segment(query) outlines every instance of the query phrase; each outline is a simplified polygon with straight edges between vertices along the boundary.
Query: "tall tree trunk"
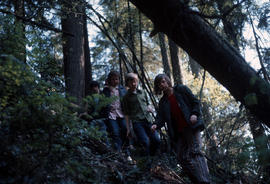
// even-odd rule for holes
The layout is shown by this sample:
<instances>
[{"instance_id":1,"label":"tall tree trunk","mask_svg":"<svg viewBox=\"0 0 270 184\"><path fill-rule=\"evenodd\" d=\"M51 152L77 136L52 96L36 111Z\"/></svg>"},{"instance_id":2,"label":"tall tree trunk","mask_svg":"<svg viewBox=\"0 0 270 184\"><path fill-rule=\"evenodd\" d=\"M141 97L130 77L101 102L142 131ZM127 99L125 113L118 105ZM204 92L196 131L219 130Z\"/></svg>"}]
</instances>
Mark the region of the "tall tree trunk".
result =
<instances>
[{"instance_id":1,"label":"tall tree trunk","mask_svg":"<svg viewBox=\"0 0 270 184\"><path fill-rule=\"evenodd\" d=\"M162 33L158 33L159 39L159 43L161 51L162 61L165 75L166 74L170 79L171 77L171 71L168 59L166 45L165 39L165 35Z\"/></svg>"},{"instance_id":2,"label":"tall tree trunk","mask_svg":"<svg viewBox=\"0 0 270 184\"><path fill-rule=\"evenodd\" d=\"M75 0L77 1L73 1L73 8L71 3L67 2L67 4L63 4L63 11L64 15L62 17L62 30L73 35L74 36L63 34L63 43L64 65L64 71L66 90L67 94L71 96L76 98L76 104L80 104L85 94L85 44L84 29L83 24L84 26L83 15L83 6L81 5L79 0Z\"/></svg>"},{"instance_id":3,"label":"tall tree trunk","mask_svg":"<svg viewBox=\"0 0 270 184\"><path fill-rule=\"evenodd\" d=\"M141 12L138 12L139 20L139 32L140 48L140 61L139 59L138 63L141 73L142 79L141 81L143 85L144 88L146 88L145 82L147 79L144 67L143 49L143 45L142 30L142 25ZM135 57L134 59L136 59ZM135 51L134 52L135 54Z\"/></svg>"},{"instance_id":4,"label":"tall tree trunk","mask_svg":"<svg viewBox=\"0 0 270 184\"><path fill-rule=\"evenodd\" d=\"M139 26L139 33L140 49L140 59L138 65L139 63L139 67L142 72L143 72L144 68L143 63L143 47L142 32L142 23L141 16L141 12L138 12L138 18L139 24L138 22ZM134 58L135 60L137 59L135 58Z\"/></svg>"},{"instance_id":5,"label":"tall tree trunk","mask_svg":"<svg viewBox=\"0 0 270 184\"><path fill-rule=\"evenodd\" d=\"M131 0L132 3L142 11L145 15L151 19L155 26L155 30L152 32L163 32L177 44L182 48L203 67L225 87L229 90L236 100L241 102L249 110L269 127L270 127L270 118L269 114L270 110L270 85L258 76L253 68L251 68L237 50L234 48L225 40L201 18L184 4L183 1L175 0L169 0L165 1L159 0Z\"/></svg>"},{"instance_id":6,"label":"tall tree trunk","mask_svg":"<svg viewBox=\"0 0 270 184\"><path fill-rule=\"evenodd\" d=\"M142 31L142 23L141 12L138 12L139 20L139 31L140 45L140 55L141 67L143 67L143 46Z\"/></svg>"},{"instance_id":7,"label":"tall tree trunk","mask_svg":"<svg viewBox=\"0 0 270 184\"><path fill-rule=\"evenodd\" d=\"M130 3L129 0L127 0L128 6L128 22L129 38L129 42L130 48L131 48L133 52L132 53L132 58L133 68L135 73L138 73L136 61L135 55L134 54L136 53L135 42L135 38L134 40L135 35L134 32L136 32L132 29L134 29L134 25L132 19L133 21L134 16L131 13Z\"/></svg>"},{"instance_id":8,"label":"tall tree trunk","mask_svg":"<svg viewBox=\"0 0 270 184\"><path fill-rule=\"evenodd\" d=\"M20 39L13 40L17 43L15 43L13 44L17 46L16 47L14 55L17 58L21 61L25 62L26 64L26 42L25 29L25 25L22 20L23 19L18 19L16 16L15 23L15 37ZM15 15L21 17L25 17L25 11L24 4L24 0L13 0Z\"/></svg>"},{"instance_id":9,"label":"tall tree trunk","mask_svg":"<svg viewBox=\"0 0 270 184\"><path fill-rule=\"evenodd\" d=\"M174 84L183 84L182 76L181 67L179 62L178 53L179 50L177 45L170 39L168 39L169 41L169 47L171 59L172 70L173 74Z\"/></svg>"},{"instance_id":10,"label":"tall tree trunk","mask_svg":"<svg viewBox=\"0 0 270 184\"><path fill-rule=\"evenodd\" d=\"M91 95L90 94L90 83L92 80L92 67L91 63L90 52L88 36L87 22L87 18L85 15L83 19L84 37L84 47L85 63L85 96ZM84 8L84 12L85 14L85 10Z\"/></svg>"}]
</instances>

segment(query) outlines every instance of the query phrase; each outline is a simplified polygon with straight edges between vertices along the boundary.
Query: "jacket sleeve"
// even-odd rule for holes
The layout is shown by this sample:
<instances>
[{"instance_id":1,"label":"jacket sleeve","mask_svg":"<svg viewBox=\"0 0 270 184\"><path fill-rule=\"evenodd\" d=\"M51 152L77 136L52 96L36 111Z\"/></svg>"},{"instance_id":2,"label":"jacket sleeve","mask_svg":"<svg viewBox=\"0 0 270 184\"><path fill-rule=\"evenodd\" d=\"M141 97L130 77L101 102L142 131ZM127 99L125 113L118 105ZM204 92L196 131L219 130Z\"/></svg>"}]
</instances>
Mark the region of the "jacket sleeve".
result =
<instances>
[{"instance_id":1,"label":"jacket sleeve","mask_svg":"<svg viewBox=\"0 0 270 184\"><path fill-rule=\"evenodd\" d=\"M160 106L158 110L157 109L157 114L156 115L154 124L158 125L157 126L157 129L161 129L164 125L165 127L165 122L163 118L162 118Z\"/></svg>"},{"instance_id":2,"label":"jacket sleeve","mask_svg":"<svg viewBox=\"0 0 270 184\"><path fill-rule=\"evenodd\" d=\"M143 93L146 103L146 105L149 105L149 99L147 94L144 90Z\"/></svg>"},{"instance_id":3,"label":"jacket sleeve","mask_svg":"<svg viewBox=\"0 0 270 184\"><path fill-rule=\"evenodd\" d=\"M121 85L119 85L119 95L121 100L122 98L122 97L126 95L127 91L125 87Z\"/></svg>"},{"instance_id":4,"label":"jacket sleeve","mask_svg":"<svg viewBox=\"0 0 270 184\"><path fill-rule=\"evenodd\" d=\"M197 115L199 117L201 115L200 110L200 104L198 99L194 96L192 92L187 86L183 86L182 89L182 91L187 98L190 106L191 108L191 114Z\"/></svg>"},{"instance_id":5,"label":"jacket sleeve","mask_svg":"<svg viewBox=\"0 0 270 184\"><path fill-rule=\"evenodd\" d=\"M121 101L122 110L124 114L125 115L129 115L128 108L127 100L127 96L125 95L124 95Z\"/></svg>"},{"instance_id":6,"label":"jacket sleeve","mask_svg":"<svg viewBox=\"0 0 270 184\"><path fill-rule=\"evenodd\" d=\"M102 109L102 116L107 118L109 116L110 108L111 108L110 105L110 104L106 106ZM105 87L102 92L101 94L105 96L106 97L110 98L110 91L109 87Z\"/></svg>"}]
</instances>

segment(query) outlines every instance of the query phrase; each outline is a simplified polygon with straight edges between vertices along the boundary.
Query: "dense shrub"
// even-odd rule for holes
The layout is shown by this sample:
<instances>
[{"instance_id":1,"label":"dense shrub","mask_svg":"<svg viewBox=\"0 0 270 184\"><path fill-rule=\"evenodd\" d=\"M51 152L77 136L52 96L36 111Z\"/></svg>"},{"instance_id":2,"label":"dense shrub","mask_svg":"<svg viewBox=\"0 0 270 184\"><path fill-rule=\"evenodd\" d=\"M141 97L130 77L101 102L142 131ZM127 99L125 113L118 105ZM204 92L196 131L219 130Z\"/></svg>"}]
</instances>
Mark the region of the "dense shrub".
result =
<instances>
[{"instance_id":1,"label":"dense shrub","mask_svg":"<svg viewBox=\"0 0 270 184\"><path fill-rule=\"evenodd\" d=\"M1 56L0 61L0 135L0 183L57 183L63 180L75 181L77 179L86 179L92 171L86 167L80 155L82 152L78 148L82 146L82 141L90 137L93 131L89 131L88 123L77 118L76 110L63 95L56 92L52 86L39 80L39 78L23 63L9 56Z\"/></svg>"}]
</instances>

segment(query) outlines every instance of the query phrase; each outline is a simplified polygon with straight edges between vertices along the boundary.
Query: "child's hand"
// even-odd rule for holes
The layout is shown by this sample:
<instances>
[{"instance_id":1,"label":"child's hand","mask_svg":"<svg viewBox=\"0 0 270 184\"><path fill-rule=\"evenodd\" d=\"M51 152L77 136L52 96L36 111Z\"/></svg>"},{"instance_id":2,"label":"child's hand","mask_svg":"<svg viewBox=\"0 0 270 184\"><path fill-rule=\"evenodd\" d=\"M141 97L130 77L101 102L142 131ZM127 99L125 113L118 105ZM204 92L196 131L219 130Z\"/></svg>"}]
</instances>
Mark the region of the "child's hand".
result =
<instances>
[{"instance_id":1,"label":"child's hand","mask_svg":"<svg viewBox=\"0 0 270 184\"><path fill-rule=\"evenodd\" d=\"M192 115L190 118L190 122L194 125L197 121L197 116L196 115Z\"/></svg>"},{"instance_id":2,"label":"child's hand","mask_svg":"<svg viewBox=\"0 0 270 184\"><path fill-rule=\"evenodd\" d=\"M154 110L151 105L148 105L147 107L147 111L153 113L154 113Z\"/></svg>"},{"instance_id":3,"label":"child's hand","mask_svg":"<svg viewBox=\"0 0 270 184\"><path fill-rule=\"evenodd\" d=\"M131 137L132 136L130 130L127 130L127 137Z\"/></svg>"},{"instance_id":4,"label":"child's hand","mask_svg":"<svg viewBox=\"0 0 270 184\"><path fill-rule=\"evenodd\" d=\"M156 123L155 125L154 123L151 127L152 132L155 132L157 127Z\"/></svg>"}]
</instances>

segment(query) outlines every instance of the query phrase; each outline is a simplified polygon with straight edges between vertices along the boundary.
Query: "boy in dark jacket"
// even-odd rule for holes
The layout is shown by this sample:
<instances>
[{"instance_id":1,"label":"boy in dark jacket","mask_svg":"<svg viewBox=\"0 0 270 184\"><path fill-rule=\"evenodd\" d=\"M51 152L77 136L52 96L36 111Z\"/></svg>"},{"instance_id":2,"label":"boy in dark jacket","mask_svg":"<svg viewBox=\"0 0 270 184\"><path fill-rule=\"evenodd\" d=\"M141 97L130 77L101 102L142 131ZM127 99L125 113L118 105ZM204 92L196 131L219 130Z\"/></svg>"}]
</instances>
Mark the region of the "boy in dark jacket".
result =
<instances>
[{"instance_id":1,"label":"boy in dark jacket","mask_svg":"<svg viewBox=\"0 0 270 184\"><path fill-rule=\"evenodd\" d=\"M163 93L163 95L159 102L159 107L155 124L151 127L153 132L154 131L163 127L166 121L168 128L168 132L170 137L174 144L174 148L177 152L177 156L180 163L183 169L187 174L193 183L199 184L200 183L209 183L209 173L207 164L205 159L201 152L201 140L200 131L204 129L204 126L201 118L199 102L195 97L187 86L181 85L177 85L174 87L172 87L170 79L164 74L160 74L156 76L154 83L154 88L157 95Z\"/></svg>"}]
</instances>

